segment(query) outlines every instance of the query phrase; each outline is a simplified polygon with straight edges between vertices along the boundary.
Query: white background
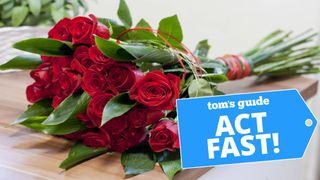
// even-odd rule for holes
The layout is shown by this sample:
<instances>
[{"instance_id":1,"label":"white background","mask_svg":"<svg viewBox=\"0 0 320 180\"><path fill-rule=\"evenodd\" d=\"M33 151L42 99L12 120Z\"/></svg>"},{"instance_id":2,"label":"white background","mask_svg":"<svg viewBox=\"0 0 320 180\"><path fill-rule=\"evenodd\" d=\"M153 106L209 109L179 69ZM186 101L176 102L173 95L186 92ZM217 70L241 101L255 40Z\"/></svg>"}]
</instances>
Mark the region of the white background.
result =
<instances>
[{"instance_id":1,"label":"white background","mask_svg":"<svg viewBox=\"0 0 320 180\"><path fill-rule=\"evenodd\" d=\"M161 18L175 14L178 14L180 20L184 31L184 41L189 47L193 49L198 41L204 39L208 38L212 48L210 56L214 57L226 53L236 53L244 51L253 46L256 41L268 33L277 29L292 30L296 32L300 32L310 28L320 31L320 0L195 0L191 1L183 0L127 0L131 10L135 24L142 17L146 19L155 29ZM318 173L319 145L318 131L316 133L305 157L303 160L295 160L242 165L224 166L217 167L210 171L200 179L204 180L208 179L223 180L286 180L314 180L319 179ZM90 12L102 17L116 18L116 12L118 4L118 0L97 0L98 3L90 1ZM308 103L312 105L314 111L319 111L319 99L315 98Z\"/></svg>"}]
</instances>

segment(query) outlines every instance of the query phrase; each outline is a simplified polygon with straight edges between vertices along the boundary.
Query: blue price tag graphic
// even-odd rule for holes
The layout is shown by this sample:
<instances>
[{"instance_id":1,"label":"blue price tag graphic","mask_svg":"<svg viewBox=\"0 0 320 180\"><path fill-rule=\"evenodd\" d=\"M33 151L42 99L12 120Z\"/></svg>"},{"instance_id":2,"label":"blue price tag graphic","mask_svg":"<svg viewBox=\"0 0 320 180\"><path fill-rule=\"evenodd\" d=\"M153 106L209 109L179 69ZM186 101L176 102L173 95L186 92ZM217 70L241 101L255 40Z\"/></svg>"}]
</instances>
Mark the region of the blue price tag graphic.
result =
<instances>
[{"instance_id":1,"label":"blue price tag graphic","mask_svg":"<svg viewBox=\"0 0 320 180\"><path fill-rule=\"evenodd\" d=\"M275 91L229 95L197 98L181 99L177 100L178 122L179 128L182 168L192 168L219 165L287 159L302 158L317 124L317 120L305 103L303 99L297 90L283 90Z\"/></svg>"}]
</instances>

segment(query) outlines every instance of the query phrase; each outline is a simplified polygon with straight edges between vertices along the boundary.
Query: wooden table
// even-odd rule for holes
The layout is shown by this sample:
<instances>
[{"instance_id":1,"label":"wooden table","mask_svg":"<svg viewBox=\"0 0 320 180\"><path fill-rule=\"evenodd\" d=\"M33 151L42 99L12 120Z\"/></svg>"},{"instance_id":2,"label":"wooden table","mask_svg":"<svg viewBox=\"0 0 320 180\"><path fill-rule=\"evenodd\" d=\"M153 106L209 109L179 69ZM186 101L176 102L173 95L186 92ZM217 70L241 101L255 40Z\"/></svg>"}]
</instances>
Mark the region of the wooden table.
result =
<instances>
[{"instance_id":1,"label":"wooden table","mask_svg":"<svg viewBox=\"0 0 320 180\"><path fill-rule=\"evenodd\" d=\"M86 162L78 166L67 171L64 171L58 168L59 163L65 159L71 144L67 141L62 139L34 132L21 126L8 126L17 116L25 110L28 104L25 97L25 87L33 81L26 72L17 72L13 73L0 74L0 145L0 179L78 179L104 179L113 180L123 179L124 175L120 162L118 154L104 155ZM235 82L226 83L220 86L220 89L228 93L260 91L295 88L299 90L305 99L312 97L317 92L317 82L316 80L299 77L284 79L276 79L259 81L255 77ZM175 179L195 179L210 170L210 168L202 168L198 169L186 170L176 175ZM154 180L166 179L165 175L161 172L161 168L157 166L154 170L134 177L129 179L156 179Z\"/></svg>"}]
</instances>

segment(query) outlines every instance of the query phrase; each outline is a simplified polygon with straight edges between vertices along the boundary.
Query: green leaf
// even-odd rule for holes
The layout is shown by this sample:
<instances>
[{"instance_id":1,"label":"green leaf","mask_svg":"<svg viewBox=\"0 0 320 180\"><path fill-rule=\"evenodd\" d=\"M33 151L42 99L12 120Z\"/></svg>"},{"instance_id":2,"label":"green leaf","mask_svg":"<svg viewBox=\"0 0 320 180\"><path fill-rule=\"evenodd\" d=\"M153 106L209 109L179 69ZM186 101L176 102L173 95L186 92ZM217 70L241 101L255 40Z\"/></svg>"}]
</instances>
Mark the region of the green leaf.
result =
<instances>
[{"instance_id":1,"label":"green leaf","mask_svg":"<svg viewBox=\"0 0 320 180\"><path fill-rule=\"evenodd\" d=\"M22 70L30 69L34 69L38 67L42 62L41 58L39 56L33 55L21 55L16 57L1 65L0 66L0 70L15 69L24 69Z\"/></svg>"},{"instance_id":2,"label":"green leaf","mask_svg":"<svg viewBox=\"0 0 320 180\"><path fill-rule=\"evenodd\" d=\"M29 39L21 41L20 41L14 44L13 47L20 50L42 55L47 56L61 56L72 55L73 51L72 48L72 44L69 42L67 42L56 40L45 38L31 38L33 39Z\"/></svg>"},{"instance_id":3,"label":"green leaf","mask_svg":"<svg viewBox=\"0 0 320 180\"><path fill-rule=\"evenodd\" d=\"M188 89L189 98L190 97L197 97L206 96L210 96L214 95L210 85L209 82L204 79L193 79Z\"/></svg>"},{"instance_id":4,"label":"green leaf","mask_svg":"<svg viewBox=\"0 0 320 180\"><path fill-rule=\"evenodd\" d=\"M69 169L75 166L76 165L81 163L90 159L106 153L108 152L107 148L91 148L80 143L77 143L72 146L72 147L67 158L61 163L59 167L63 169Z\"/></svg>"},{"instance_id":5,"label":"green leaf","mask_svg":"<svg viewBox=\"0 0 320 180\"><path fill-rule=\"evenodd\" d=\"M170 64L175 62L176 60L175 56L171 51L153 47L154 46L138 43L134 43L126 44L124 43L120 45L116 41L112 39L108 40L96 36L95 39L96 45L101 52L106 56L111 58L117 61L133 61L137 63L152 63L154 62L162 64Z\"/></svg>"},{"instance_id":6,"label":"green leaf","mask_svg":"<svg viewBox=\"0 0 320 180\"><path fill-rule=\"evenodd\" d=\"M13 26L17 26L21 25L26 18L28 14L28 10L29 11L27 7L23 6L19 6L14 8L13 7L12 16L12 24Z\"/></svg>"},{"instance_id":7,"label":"green leaf","mask_svg":"<svg viewBox=\"0 0 320 180\"><path fill-rule=\"evenodd\" d=\"M42 0L28 0L29 4L29 8L31 13L35 16L38 16L40 14L41 10L41 4L42 6L41 1Z\"/></svg>"},{"instance_id":8,"label":"green leaf","mask_svg":"<svg viewBox=\"0 0 320 180\"><path fill-rule=\"evenodd\" d=\"M126 30L127 28L124 26L119 24L115 21L107 18L98 18L99 22L107 26L108 27L111 34L111 36L112 38L117 39L119 34ZM128 38L128 34L125 34L118 39L122 40L126 40Z\"/></svg>"},{"instance_id":9,"label":"green leaf","mask_svg":"<svg viewBox=\"0 0 320 180\"><path fill-rule=\"evenodd\" d=\"M155 35L154 33L146 30L135 30L137 31L132 31L128 33L128 34L130 38L128 39L133 40L159 40ZM136 27L141 28L151 28L151 27L148 22L147 22L143 19L141 19L136 26Z\"/></svg>"},{"instance_id":10,"label":"green leaf","mask_svg":"<svg viewBox=\"0 0 320 180\"><path fill-rule=\"evenodd\" d=\"M64 122L78 114L85 111L87 107L90 100L90 96L86 93L85 92L81 95L77 94L73 94L67 97L49 116L43 123L45 125L55 125L60 124Z\"/></svg>"},{"instance_id":11,"label":"green leaf","mask_svg":"<svg viewBox=\"0 0 320 180\"><path fill-rule=\"evenodd\" d=\"M208 40L203 40L201 41L197 44L196 49L194 54L197 56L207 57L208 56L209 48L210 50L210 45L208 44Z\"/></svg>"},{"instance_id":12,"label":"green leaf","mask_svg":"<svg viewBox=\"0 0 320 180\"><path fill-rule=\"evenodd\" d=\"M80 121L76 119L70 119L61 124L55 125L45 125L41 123L48 117L46 116L33 116L35 117L31 117L24 121L20 123L20 124L36 131L41 132L45 134L56 135L63 135L73 133L82 130L86 129L86 126Z\"/></svg>"},{"instance_id":13,"label":"green leaf","mask_svg":"<svg viewBox=\"0 0 320 180\"><path fill-rule=\"evenodd\" d=\"M213 93L215 96L224 95L225 95L225 93L221 91L220 92L217 88L213 88Z\"/></svg>"},{"instance_id":14,"label":"green leaf","mask_svg":"<svg viewBox=\"0 0 320 180\"><path fill-rule=\"evenodd\" d=\"M174 151L176 152L165 151L159 154L158 159L158 161L164 173L165 173L169 180L172 180L175 174L180 171L182 170L181 165L180 154L179 150Z\"/></svg>"},{"instance_id":15,"label":"green leaf","mask_svg":"<svg viewBox=\"0 0 320 180\"><path fill-rule=\"evenodd\" d=\"M117 14L118 14L118 16L122 23L128 28L130 28L132 25L132 18L128 7L125 1L126 0L120 0L120 2Z\"/></svg>"},{"instance_id":16,"label":"green leaf","mask_svg":"<svg viewBox=\"0 0 320 180\"><path fill-rule=\"evenodd\" d=\"M181 48L181 45L178 43L182 42L183 38L183 35L181 26L179 21L177 15L173 15L175 16L172 16L162 19L159 24L159 28L158 29L160 33L165 33L166 35L161 34L169 43L175 47L180 48Z\"/></svg>"},{"instance_id":17,"label":"green leaf","mask_svg":"<svg viewBox=\"0 0 320 180\"><path fill-rule=\"evenodd\" d=\"M130 149L124 152L121 157L121 162L124 168L125 173L127 177L140 174L154 169L156 163L156 159L153 154L152 150L150 148L147 144L145 144Z\"/></svg>"},{"instance_id":18,"label":"green leaf","mask_svg":"<svg viewBox=\"0 0 320 180\"><path fill-rule=\"evenodd\" d=\"M102 126L107 122L112 119L120 116L127 112L135 106L137 105L137 102L130 99L128 93L122 93L114 97L110 100L108 102L105 106L103 112L102 120L101 125Z\"/></svg>"},{"instance_id":19,"label":"green leaf","mask_svg":"<svg viewBox=\"0 0 320 180\"><path fill-rule=\"evenodd\" d=\"M106 56L115 59L113 60L124 61L130 61L136 59L135 57L126 50L114 40L111 39L109 40L104 39L97 36L95 36L95 39L96 45L101 52Z\"/></svg>"},{"instance_id":20,"label":"green leaf","mask_svg":"<svg viewBox=\"0 0 320 180\"><path fill-rule=\"evenodd\" d=\"M213 74L204 74L203 73L202 78L204 78L209 82L215 83L215 84L224 82L228 81L228 79L226 75L224 74L217 74L211 73Z\"/></svg>"},{"instance_id":21,"label":"green leaf","mask_svg":"<svg viewBox=\"0 0 320 180\"><path fill-rule=\"evenodd\" d=\"M29 118L36 116L46 116L50 114L53 110L51 103L52 101L48 99L46 99L35 103L29 107L26 111L19 116L12 124L16 124L21 123L25 121Z\"/></svg>"}]
</instances>

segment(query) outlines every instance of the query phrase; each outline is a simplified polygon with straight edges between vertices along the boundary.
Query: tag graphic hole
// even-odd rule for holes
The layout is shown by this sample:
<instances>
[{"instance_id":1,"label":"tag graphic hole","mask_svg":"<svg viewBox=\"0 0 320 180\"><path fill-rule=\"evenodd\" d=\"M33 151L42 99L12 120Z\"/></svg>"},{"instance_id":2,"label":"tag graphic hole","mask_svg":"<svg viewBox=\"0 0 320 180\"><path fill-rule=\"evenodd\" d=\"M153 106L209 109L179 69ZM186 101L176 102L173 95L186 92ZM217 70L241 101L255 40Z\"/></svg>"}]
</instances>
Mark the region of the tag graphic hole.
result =
<instances>
[{"instance_id":1,"label":"tag graphic hole","mask_svg":"<svg viewBox=\"0 0 320 180\"><path fill-rule=\"evenodd\" d=\"M310 119L308 119L305 121L305 125L308 127L311 127L313 123L314 122Z\"/></svg>"}]
</instances>

